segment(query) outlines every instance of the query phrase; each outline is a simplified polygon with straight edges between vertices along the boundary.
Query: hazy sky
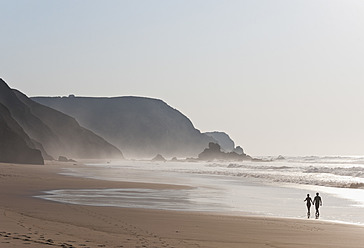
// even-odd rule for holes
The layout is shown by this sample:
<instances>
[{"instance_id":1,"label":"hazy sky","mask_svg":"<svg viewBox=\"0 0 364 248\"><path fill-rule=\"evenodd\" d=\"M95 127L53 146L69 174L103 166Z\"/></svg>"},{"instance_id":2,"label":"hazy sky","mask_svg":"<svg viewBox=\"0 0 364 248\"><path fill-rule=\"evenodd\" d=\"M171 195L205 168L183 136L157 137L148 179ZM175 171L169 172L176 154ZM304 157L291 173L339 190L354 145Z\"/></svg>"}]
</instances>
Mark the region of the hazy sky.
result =
<instances>
[{"instance_id":1,"label":"hazy sky","mask_svg":"<svg viewBox=\"0 0 364 248\"><path fill-rule=\"evenodd\" d=\"M110 96L136 95L160 98L189 117L200 131L226 131L249 155L364 155L364 1L360 0L301 0L239 0L208 0L98 1L0 0L0 76L13 88L17 88L29 96L49 95Z\"/></svg>"}]
</instances>

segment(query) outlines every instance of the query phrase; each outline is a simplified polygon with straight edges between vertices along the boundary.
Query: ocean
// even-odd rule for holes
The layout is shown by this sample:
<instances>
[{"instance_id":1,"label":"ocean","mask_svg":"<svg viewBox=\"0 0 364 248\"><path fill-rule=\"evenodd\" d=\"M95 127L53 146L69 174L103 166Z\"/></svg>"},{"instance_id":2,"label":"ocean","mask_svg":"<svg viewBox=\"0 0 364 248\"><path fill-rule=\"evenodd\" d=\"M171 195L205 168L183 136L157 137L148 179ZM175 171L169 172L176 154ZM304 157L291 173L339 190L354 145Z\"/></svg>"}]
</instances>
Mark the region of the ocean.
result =
<instances>
[{"instance_id":1,"label":"ocean","mask_svg":"<svg viewBox=\"0 0 364 248\"><path fill-rule=\"evenodd\" d=\"M218 162L160 162L138 161L114 161L103 164L88 164L81 168L64 169L62 173L66 175L104 180L171 184L188 186L192 188L174 189L164 189L160 190L135 188L129 189L91 189L83 190L55 189L36 197L59 202L84 205L126 207L183 211L212 212L231 215L251 215L307 219L306 205L304 200L309 193L313 199L317 191L322 198L323 205L320 209L320 220L364 225L364 157L289 157L279 160L268 157L262 158L267 161ZM311 216L314 216L314 207L311 206Z\"/></svg>"}]
</instances>

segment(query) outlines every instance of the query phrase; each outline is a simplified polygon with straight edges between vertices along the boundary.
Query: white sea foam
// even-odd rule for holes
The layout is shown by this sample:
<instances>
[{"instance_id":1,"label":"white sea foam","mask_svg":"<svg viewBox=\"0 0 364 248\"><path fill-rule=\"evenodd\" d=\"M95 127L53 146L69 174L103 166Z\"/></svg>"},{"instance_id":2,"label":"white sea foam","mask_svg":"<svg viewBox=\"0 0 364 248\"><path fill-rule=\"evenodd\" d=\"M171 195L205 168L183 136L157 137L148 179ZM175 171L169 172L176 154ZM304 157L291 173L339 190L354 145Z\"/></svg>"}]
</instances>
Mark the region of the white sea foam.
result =
<instances>
[{"instance_id":1,"label":"white sea foam","mask_svg":"<svg viewBox=\"0 0 364 248\"><path fill-rule=\"evenodd\" d=\"M331 158L327 157L323 158L309 157L302 158L290 158L284 161L258 162L224 163L214 163L205 165L208 168L214 168L210 170L206 169L195 170L191 170L190 173L201 173L230 176L255 178L273 182L295 183L296 184L315 185L344 188L364 188L364 163L362 158L335 157Z\"/></svg>"},{"instance_id":2,"label":"white sea foam","mask_svg":"<svg viewBox=\"0 0 364 248\"><path fill-rule=\"evenodd\" d=\"M110 164L89 165L83 168L65 170L64 174L105 180L162 183L176 184L192 186L191 190L148 190L142 189L74 190L61 190L51 191L41 197L46 199L77 204L108 206L149 208L190 211L211 211L237 213L247 213L286 217L304 218L306 210L303 201L307 193L314 194L317 190L323 195L324 205L322 209L322 218L326 220L341 221L356 223L364 223L364 192L362 188L364 184L364 157L291 157L284 160L274 160L270 158L263 158L271 162L254 162L250 161L236 162L167 162L163 163L132 161L115 162Z\"/></svg>"}]
</instances>

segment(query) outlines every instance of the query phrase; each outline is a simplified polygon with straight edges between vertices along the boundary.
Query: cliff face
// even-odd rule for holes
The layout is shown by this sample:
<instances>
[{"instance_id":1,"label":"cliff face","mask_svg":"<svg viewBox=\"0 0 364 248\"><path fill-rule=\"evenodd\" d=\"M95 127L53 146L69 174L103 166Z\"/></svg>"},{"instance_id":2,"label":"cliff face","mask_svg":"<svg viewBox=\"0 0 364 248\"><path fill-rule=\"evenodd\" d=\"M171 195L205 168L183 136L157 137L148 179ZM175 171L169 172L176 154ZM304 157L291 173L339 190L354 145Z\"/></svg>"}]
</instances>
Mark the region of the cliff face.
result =
<instances>
[{"instance_id":1,"label":"cliff face","mask_svg":"<svg viewBox=\"0 0 364 248\"><path fill-rule=\"evenodd\" d=\"M116 148L103 139L92 132L82 127L71 117L50 108L37 103L31 100L25 95L18 91L10 89L8 85L0 78L0 101L9 111L15 120L22 128L31 139L31 144L40 149L44 148L42 151L43 156L47 158L52 157L57 158L61 155L73 158L122 158L122 153Z\"/></svg>"},{"instance_id":2,"label":"cliff face","mask_svg":"<svg viewBox=\"0 0 364 248\"><path fill-rule=\"evenodd\" d=\"M4 105L0 103L0 162L12 163L33 164L44 164L44 161L40 151L30 147L34 146L31 141L29 137L15 120L14 120L9 111Z\"/></svg>"},{"instance_id":3,"label":"cliff face","mask_svg":"<svg viewBox=\"0 0 364 248\"><path fill-rule=\"evenodd\" d=\"M173 156L180 157L197 156L209 143L214 141L214 139L206 135L200 133L193 125L189 119L177 110L172 108L161 100L139 97L92 98L86 97L38 97L32 98L32 100L60 111L75 118L82 125L100 135L108 141L121 149L126 157L141 157L150 158L158 154L165 156Z\"/></svg>"}]
</instances>

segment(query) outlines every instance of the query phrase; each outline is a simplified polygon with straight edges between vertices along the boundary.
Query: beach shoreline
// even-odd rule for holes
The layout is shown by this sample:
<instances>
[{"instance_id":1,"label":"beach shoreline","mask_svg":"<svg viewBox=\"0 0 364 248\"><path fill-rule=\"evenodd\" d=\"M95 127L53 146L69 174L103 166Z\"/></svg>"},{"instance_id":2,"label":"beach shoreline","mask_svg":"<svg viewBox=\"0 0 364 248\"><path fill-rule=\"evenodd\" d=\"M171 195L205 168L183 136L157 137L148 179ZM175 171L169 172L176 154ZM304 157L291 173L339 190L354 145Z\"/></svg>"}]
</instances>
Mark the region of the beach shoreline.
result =
<instances>
[{"instance_id":1,"label":"beach shoreline","mask_svg":"<svg viewBox=\"0 0 364 248\"><path fill-rule=\"evenodd\" d=\"M107 181L61 175L62 168L69 168L83 166L82 164L50 162L43 166L39 165L0 164L0 247L131 247L270 247L364 247L362 236L364 230L362 226L307 220L251 216L237 216L207 213L110 207L101 207L67 204L40 199L32 196L40 195L44 191L60 189L97 189L120 188L171 189L180 189L186 186L178 185Z\"/></svg>"}]
</instances>

